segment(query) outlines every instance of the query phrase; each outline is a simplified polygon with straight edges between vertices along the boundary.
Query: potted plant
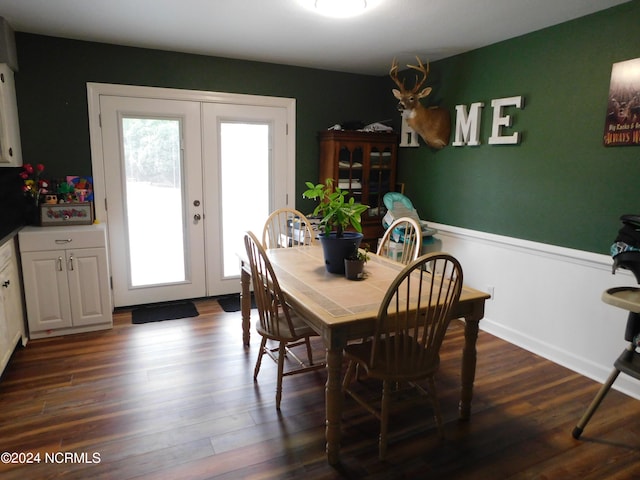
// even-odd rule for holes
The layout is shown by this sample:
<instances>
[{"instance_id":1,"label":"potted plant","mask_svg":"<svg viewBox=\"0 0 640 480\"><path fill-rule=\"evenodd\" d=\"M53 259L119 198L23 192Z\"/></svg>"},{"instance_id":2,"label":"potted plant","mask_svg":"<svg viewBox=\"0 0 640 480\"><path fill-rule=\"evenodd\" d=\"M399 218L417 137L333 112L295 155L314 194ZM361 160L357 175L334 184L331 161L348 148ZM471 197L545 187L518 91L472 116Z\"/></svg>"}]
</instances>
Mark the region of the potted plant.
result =
<instances>
[{"instance_id":1,"label":"potted plant","mask_svg":"<svg viewBox=\"0 0 640 480\"><path fill-rule=\"evenodd\" d=\"M321 216L320 227L323 232L320 237L325 259L325 265L328 272L344 274L344 259L356 249L358 248L363 237L362 233L361 216L369 207L355 202L353 197L346 199L347 192L333 185L333 180L329 177L324 183L316 184L306 182L307 189L303 194L304 198L318 200L318 204L313 211L313 216ZM352 226L355 232L345 230Z\"/></svg>"},{"instance_id":2,"label":"potted plant","mask_svg":"<svg viewBox=\"0 0 640 480\"><path fill-rule=\"evenodd\" d=\"M352 280L360 280L364 278L364 265L369 260L368 249L354 248L352 253L344 259L345 269L345 278Z\"/></svg>"}]
</instances>

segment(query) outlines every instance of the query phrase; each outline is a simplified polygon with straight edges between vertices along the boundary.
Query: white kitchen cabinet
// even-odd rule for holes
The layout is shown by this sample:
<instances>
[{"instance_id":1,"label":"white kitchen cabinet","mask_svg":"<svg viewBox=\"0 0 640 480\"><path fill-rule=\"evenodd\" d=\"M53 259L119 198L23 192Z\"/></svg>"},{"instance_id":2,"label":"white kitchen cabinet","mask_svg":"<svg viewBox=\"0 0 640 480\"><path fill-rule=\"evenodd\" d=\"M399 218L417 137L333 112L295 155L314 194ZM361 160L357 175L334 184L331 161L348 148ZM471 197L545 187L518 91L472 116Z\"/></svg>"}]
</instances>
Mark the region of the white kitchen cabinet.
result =
<instances>
[{"instance_id":1,"label":"white kitchen cabinet","mask_svg":"<svg viewBox=\"0 0 640 480\"><path fill-rule=\"evenodd\" d=\"M26 340L24 324L24 317L20 279L18 272L17 254L13 237L0 246L0 374L3 372L18 342L22 339L22 343L26 345Z\"/></svg>"},{"instance_id":2,"label":"white kitchen cabinet","mask_svg":"<svg viewBox=\"0 0 640 480\"><path fill-rule=\"evenodd\" d=\"M0 166L22 166L22 156L16 94L13 70L6 64L0 62Z\"/></svg>"},{"instance_id":3,"label":"white kitchen cabinet","mask_svg":"<svg viewBox=\"0 0 640 480\"><path fill-rule=\"evenodd\" d=\"M32 339L112 328L112 307L107 256L105 228L102 224L89 226L35 227L26 227L18 233L22 263L29 335Z\"/></svg>"}]
</instances>

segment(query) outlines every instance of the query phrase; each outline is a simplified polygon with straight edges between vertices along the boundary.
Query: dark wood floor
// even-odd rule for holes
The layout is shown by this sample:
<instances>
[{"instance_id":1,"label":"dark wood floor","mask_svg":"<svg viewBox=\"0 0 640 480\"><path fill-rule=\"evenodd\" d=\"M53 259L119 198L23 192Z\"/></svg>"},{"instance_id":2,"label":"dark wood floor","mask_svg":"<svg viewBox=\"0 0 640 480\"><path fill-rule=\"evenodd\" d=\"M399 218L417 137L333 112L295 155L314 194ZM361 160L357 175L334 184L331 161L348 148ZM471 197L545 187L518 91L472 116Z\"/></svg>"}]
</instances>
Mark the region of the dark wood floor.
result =
<instances>
[{"instance_id":1,"label":"dark wood floor","mask_svg":"<svg viewBox=\"0 0 640 480\"><path fill-rule=\"evenodd\" d=\"M430 409L420 403L400 410L391 418L392 433L387 461L377 461L377 422L350 400L345 400L341 466L334 468L327 465L324 452L324 371L285 379L281 415L274 409L275 365L266 359L257 384L251 379L258 343L255 333L250 350L241 345L240 313L224 313L214 300L197 301L200 317L131 326L129 312L117 312L113 330L30 342L16 351L0 383L0 452L40 453L40 464L0 464L0 479L72 478L77 479L304 479L361 478L384 479L569 479L640 478L640 402L612 390L587 427L580 442L573 439L570 432L600 385L483 332L479 335L477 376L471 421L457 421L462 327L453 324L443 349L441 374L437 377L445 423L445 441L438 442ZM365 380L361 388L373 387Z\"/></svg>"}]
</instances>

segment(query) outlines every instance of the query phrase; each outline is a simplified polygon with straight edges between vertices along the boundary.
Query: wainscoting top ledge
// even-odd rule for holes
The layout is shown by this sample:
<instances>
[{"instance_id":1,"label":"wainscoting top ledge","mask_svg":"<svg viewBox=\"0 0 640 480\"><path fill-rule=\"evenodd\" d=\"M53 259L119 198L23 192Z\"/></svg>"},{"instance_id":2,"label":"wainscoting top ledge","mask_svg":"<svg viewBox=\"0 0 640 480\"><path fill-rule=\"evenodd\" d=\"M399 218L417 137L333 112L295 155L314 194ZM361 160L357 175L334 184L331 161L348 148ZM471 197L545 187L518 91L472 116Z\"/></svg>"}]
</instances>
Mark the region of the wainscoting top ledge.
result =
<instances>
[{"instance_id":1,"label":"wainscoting top ledge","mask_svg":"<svg viewBox=\"0 0 640 480\"><path fill-rule=\"evenodd\" d=\"M434 228L438 230L438 235L444 235L460 237L465 237L469 240L495 244L500 244L504 247L520 251L524 253L549 257L559 257L564 261L573 262L594 267L605 267L610 269L612 265L612 261L611 256L564 247L511 237L432 222L428 222L429 227ZM632 276L629 272L621 271L620 274Z\"/></svg>"}]
</instances>

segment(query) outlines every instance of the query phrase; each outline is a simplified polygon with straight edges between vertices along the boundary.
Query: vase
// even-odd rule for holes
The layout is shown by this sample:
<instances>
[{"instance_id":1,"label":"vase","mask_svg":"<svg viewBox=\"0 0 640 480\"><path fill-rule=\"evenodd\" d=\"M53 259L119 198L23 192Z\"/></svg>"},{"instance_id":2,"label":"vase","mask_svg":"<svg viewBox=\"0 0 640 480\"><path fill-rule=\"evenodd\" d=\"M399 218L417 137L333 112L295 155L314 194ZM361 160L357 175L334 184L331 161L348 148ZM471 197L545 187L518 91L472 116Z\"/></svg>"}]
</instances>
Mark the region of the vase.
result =
<instances>
[{"instance_id":1,"label":"vase","mask_svg":"<svg viewBox=\"0 0 640 480\"><path fill-rule=\"evenodd\" d=\"M345 274L345 266L344 259L348 257L356 251L362 240L363 234L355 232L344 232L341 237L337 237L336 233L332 231L329 235L321 234L319 236L323 250L326 271L330 273L341 274Z\"/></svg>"},{"instance_id":2,"label":"vase","mask_svg":"<svg viewBox=\"0 0 640 480\"><path fill-rule=\"evenodd\" d=\"M31 202L25 203L24 214L24 223L27 225L40 225L40 209L39 205Z\"/></svg>"}]
</instances>

